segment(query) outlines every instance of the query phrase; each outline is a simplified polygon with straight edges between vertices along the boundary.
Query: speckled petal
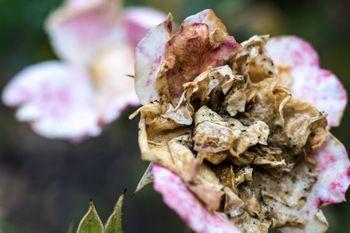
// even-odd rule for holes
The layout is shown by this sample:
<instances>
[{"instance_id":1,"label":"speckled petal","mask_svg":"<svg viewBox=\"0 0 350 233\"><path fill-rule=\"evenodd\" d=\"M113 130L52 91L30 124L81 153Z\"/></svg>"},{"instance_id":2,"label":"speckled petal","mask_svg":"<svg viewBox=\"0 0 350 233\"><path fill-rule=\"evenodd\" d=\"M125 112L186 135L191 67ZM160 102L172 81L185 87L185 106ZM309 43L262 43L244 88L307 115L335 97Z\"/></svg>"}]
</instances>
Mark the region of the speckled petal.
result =
<instances>
[{"instance_id":1,"label":"speckled petal","mask_svg":"<svg viewBox=\"0 0 350 233\"><path fill-rule=\"evenodd\" d=\"M343 86L337 77L329 71L313 66L300 66L291 70L291 74L293 79L292 86L292 92L296 97L308 102L317 107L320 111L325 111L328 115L327 119L330 126L338 126L346 106L347 102L347 94Z\"/></svg>"},{"instance_id":2,"label":"speckled petal","mask_svg":"<svg viewBox=\"0 0 350 233\"><path fill-rule=\"evenodd\" d=\"M154 189L162 194L164 202L172 209L197 233L236 233L241 232L236 227L222 218L206 210L188 189L179 177L166 168L157 165L153 165L152 172L154 180Z\"/></svg>"},{"instance_id":3,"label":"speckled petal","mask_svg":"<svg viewBox=\"0 0 350 233\"><path fill-rule=\"evenodd\" d=\"M80 1L70 1L50 15L46 23L46 29L50 37L53 48L60 57L66 60L74 63L85 64L89 62L91 58L98 49L106 44L110 44L117 43L123 39L123 30L120 23L120 16L119 9L117 5L117 1L111 0L95 1L87 2L84 4Z\"/></svg>"},{"instance_id":4,"label":"speckled petal","mask_svg":"<svg viewBox=\"0 0 350 233\"><path fill-rule=\"evenodd\" d=\"M127 44L120 44L115 46L107 48L96 56L91 66L92 75L94 80L95 88L95 96L94 100L98 109L100 116L100 124L113 122L118 117L127 106L132 105L138 105L139 102L135 92L133 78L128 76L134 74L134 52L132 47Z\"/></svg>"},{"instance_id":5,"label":"speckled petal","mask_svg":"<svg viewBox=\"0 0 350 233\"><path fill-rule=\"evenodd\" d=\"M123 13L123 22L126 29L127 37L129 42L135 47L139 41L145 36L149 29L155 27L166 19L166 15L163 13L154 9L146 7L132 7L126 9Z\"/></svg>"},{"instance_id":6,"label":"speckled petal","mask_svg":"<svg viewBox=\"0 0 350 233\"><path fill-rule=\"evenodd\" d=\"M323 147L318 153L317 158L317 162L320 173L318 180L314 187L314 191L319 199L319 205L324 204L339 203L345 201L345 194L347 190L350 183L350 162L344 145L331 135L326 143Z\"/></svg>"},{"instance_id":7,"label":"speckled petal","mask_svg":"<svg viewBox=\"0 0 350 233\"><path fill-rule=\"evenodd\" d=\"M60 62L50 61L31 66L25 69L13 78L3 92L3 101L6 105L13 106L19 106L17 113L17 118L22 121L30 121L35 131L40 135L50 138L66 138L76 140L86 136L94 136L100 133L100 128L97 126L98 114L91 105L92 89L87 74L83 71Z\"/></svg>"},{"instance_id":8,"label":"speckled petal","mask_svg":"<svg viewBox=\"0 0 350 233\"><path fill-rule=\"evenodd\" d=\"M319 66L319 61L318 54L310 44L303 40L295 36L283 36L279 37L276 37L269 39L265 47L267 54L271 57L275 64L279 66L293 68L302 65Z\"/></svg>"},{"instance_id":9,"label":"speckled petal","mask_svg":"<svg viewBox=\"0 0 350 233\"><path fill-rule=\"evenodd\" d=\"M135 87L137 95L139 99L142 104L146 104L151 101L157 99L158 95L155 86L155 80L160 69L162 63L164 59L164 54L165 46L169 39L171 35L172 31L172 18L170 14L166 21L165 21L149 31L145 38L140 41L136 48L135 54L136 58L135 67Z\"/></svg>"}]
</instances>

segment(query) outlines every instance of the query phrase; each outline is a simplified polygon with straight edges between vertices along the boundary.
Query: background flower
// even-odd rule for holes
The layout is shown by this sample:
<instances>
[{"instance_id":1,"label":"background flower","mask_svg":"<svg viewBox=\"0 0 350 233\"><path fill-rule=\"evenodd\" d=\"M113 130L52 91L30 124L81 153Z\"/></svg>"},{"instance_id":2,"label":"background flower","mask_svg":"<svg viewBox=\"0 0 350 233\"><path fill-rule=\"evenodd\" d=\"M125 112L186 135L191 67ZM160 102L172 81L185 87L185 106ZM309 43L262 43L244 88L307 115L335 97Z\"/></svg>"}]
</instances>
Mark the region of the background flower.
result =
<instances>
[{"instance_id":1,"label":"background flower","mask_svg":"<svg viewBox=\"0 0 350 233\"><path fill-rule=\"evenodd\" d=\"M3 93L3 100L6 105L13 106L19 106L16 116L18 120L31 122L34 131L40 135L50 138L65 138L77 141L88 136L95 136L100 134L102 126L115 120L128 105L137 105L138 101L133 89L133 80L126 75L133 75L134 54L133 49L137 41L141 39L146 33L147 29L158 24L165 18L164 14L150 8L132 8L122 11L119 0L98 0L90 1L70 0L50 15L46 23L46 29L56 54L63 60L46 62L33 65L25 69L13 78Z\"/></svg>"}]
</instances>

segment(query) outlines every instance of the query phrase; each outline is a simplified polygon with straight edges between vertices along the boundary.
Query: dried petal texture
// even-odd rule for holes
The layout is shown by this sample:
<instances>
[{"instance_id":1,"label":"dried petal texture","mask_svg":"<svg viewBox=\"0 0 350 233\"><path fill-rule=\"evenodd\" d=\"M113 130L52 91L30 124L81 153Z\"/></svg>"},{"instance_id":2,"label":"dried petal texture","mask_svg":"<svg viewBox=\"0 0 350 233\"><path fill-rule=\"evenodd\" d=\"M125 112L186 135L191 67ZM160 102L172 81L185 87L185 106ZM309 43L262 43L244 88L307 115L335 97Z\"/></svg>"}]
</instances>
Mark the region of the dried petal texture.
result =
<instances>
[{"instance_id":1,"label":"dried petal texture","mask_svg":"<svg viewBox=\"0 0 350 233\"><path fill-rule=\"evenodd\" d=\"M156 27L150 30L146 36L140 41L136 48L135 53L136 60L135 61L135 87L137 95L139 99L142 104L146 104L153 100L157 99L158 95L155 86L155 81L161 67L161 65L164 59L164 52L165 46L170 37L172 33L172 17L169 15L166 21L165 21Z\"/></svg>"},{"instance_id":2,"label":"dried petal texture","mask_svg":"<svg viewBox=\"0 0 350 233\"><path fill-rule=\"evenodd\" d=\"M163 13L151 8L145 7L131 7L123 10L123 23L126 29L126 33L128 41L135 47L140 40L147 34L148 30L158 25L158 24L166 19L166 15Z\"/></svg>"},{"instance_id":3,"label":"dried petal texture","mask_svg":"<svg viewBox=\"0 0 350 233\"><path fill-rule=\"evenodd\" d=\"M332 73L330 71L311 66L300 66L291 70L291 74L293 78L292 86L291 89L294 96L310 103L316 107L320 110L328 114L327 119L329 125L334 126L338 126L346 106L347 102L347 95L346 91L341 83L337 77Z\"/></svg>"},{"instance_id":4,"label":"dried petal texture","mask_svg":"<svg viewBox=\"0 0 350 233\"><path fill-rule=\"evenodd\" d=\"M316 54L300 58L296 54L294 60L289 63L275 65L264 49L269 36L254 36L241 44L226 50L225 41L232 39L221 22L212 11L206 10L186 19L175 34L165 44L163 56L160 63L155 63L156 71L150 80L154 99L138 110L141 114L139 129L139 143L143 159L160 165L173 172L184 189L174 188L176 193L168 189L173 180L164 182L164 187L159 187L155 182L155 188L163 194L164 201L180 215L196 232L203 232L193 227L192 218L201 218L201 213L192 213L180 204L189 202L178 198L190 194L210 213L216 212L223 216L243 232L251 233L255 232L266 233L273 228L281 228L285 231L294 227L311 232L322 232L327 229L328 223L319 208L323 202L343 202L344 194L348 187L349 160L337 143L330 144L326 115L308 101L303 101L293 95L289 88L297 84L292 72L304 68L320 70ZM329 146L336 155L334 169L339 170L339 176L323 175L319 165L321 160L328 158L328 154L322 155ZM307 49L296 43L293 48L294 54ZM141 46L153 48L152 41L146 42ZM304 96L313 93L303 90ZM328 101L326 93L323 99ZM335 184L333 178L340 182Z\"/></svg>"},{"instance_id":5,"label":"dried petal texture","mask_svg":"<svg viewBox=\"0 0 350 233\"><path fill-rule=\"evenodd\" d=\"M223 65L232 57L237 50L239 46L233 37L229 36L221 23L223 28L218 28L214 31L211 30L212 25L210 25L189 20L185 20L178 32L167 42L165 50L165 65L166 69L157 81L157 88L160 96L170 99L173 104L177 104L184 89L182 85L188 82L193 81L196 76L208 69L209 66L215 67ZM213 20L222 22L212 13ZM190 25L187 21L191 21Z\"/></svg>"},{"instance_id":6,"label":"dried petal texture","mask_svg":"<svg viewBox=\"0 0 350 233\"><path fill-rule=\"evenodd\" d=\"M313 187L312 191L308 198L306 205L299 211L299 215L304 216L308 222L303 228L291 227L283 228L283 232L298 232L302 233L313 232L318 233L327 232L328 224L320 209L324 205L343 202L345 201L345 195L350 183L349 170L350 172L350 162L345 147L333 136L329 134L327 141L319 151L316 156L317 166L319 173L317 181Z\"/></svg>"},{"instance_id":7,"label":"dried petal texture","mask_svg":"<svg viewBox=\"0 0 350 233\"><path fill-rule=\"evenodd\" d=\"M289 74L292 78L291 90L296 97L308 102L315 106L319 109L326 112L328 115L327 119L330 126L338 126L346 106L347 102L347 95L343 86L339 80L332 72L320 68L318 56L316 52L310 44L294 36L286 36L282 37L276 37L269 40L265 47L267 54L271 57L275 64L281 68L281 72Z\"/></svg>"},{"instance_id":8,"label":"dried petal texture","mask_svg":"<svg viewBox=\"0 0 350 233\"><path fill-rule=\"evenodd\" d=\"M3 102L10 106L19 106L16 116L19 120L32 122L33 129L40 135L50 138L67 138L79 139L86 136L94 136L100 133L100 129L97 124L98 118L98 113L93 109L92 101L93 91L89 81L89 76L82 70L60 62L51 61L31 66L16 75L5 89L3 93Z\"/></svg>"},{"instance_id":9,"label":"dried petal texture","mask_svg":"<svg viewBox=\"0 0 350 233\"><path fill-rule=\"evenodd\" d=\"M265 48L268 56L272 58L276 65L288 68L293 68L297 66L303 65L314 66L319 67L319 61L318 54L310 44L303 40L297 37L293 36L285 36L283 37L275 37L270 39L266 45Z\"/></svg>"},{"instance_id":10,"label":"dried petal texture","mask_svg":"<svg viewBox=\"0 0 350 233\"><path fill-rule=\"evenodd\" d=\"M76 5L73 7L69 4L61 7L50 15L46 24L46 29L50 37L53 48L60 57L70 62L78 64L88 64L91 60L95 52L106 44L110 44L117 43L122 40L123 36L122 28L120 22L119 10L116 1L110 0L105 0L84 6L81 4Z\"/></svg>"},{"instance_id":11,"label":"dried petal texture","mask_svg":"<svg viewBox=\"0 0 350 233\"><path fill-rule=\"evenodd\" d=\"M172 209L197 233L236 233L240 232L235 226L216 215L207 211L187 188L186 186L179 177L167 169L157 165L153 165L152 172L154 180L154 189L162 194L164 202Z\"/></svg>"}]
</instances>

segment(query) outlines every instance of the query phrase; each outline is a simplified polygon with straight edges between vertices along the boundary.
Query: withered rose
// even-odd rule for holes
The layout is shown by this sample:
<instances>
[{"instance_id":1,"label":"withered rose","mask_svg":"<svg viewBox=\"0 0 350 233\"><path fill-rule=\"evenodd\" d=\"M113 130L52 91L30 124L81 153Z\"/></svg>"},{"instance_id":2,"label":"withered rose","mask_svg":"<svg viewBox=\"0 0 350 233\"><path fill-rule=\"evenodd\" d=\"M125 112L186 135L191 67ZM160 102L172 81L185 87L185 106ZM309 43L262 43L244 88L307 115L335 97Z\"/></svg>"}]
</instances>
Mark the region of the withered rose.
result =
<instances>
[{"instance_id":1,"label":"withered rose","mask_svg":"<svg viewBox=\"0 0 350 233\"><path fill-rule=\"evenodd\" d=\"M164 22L149 32L136 48L136 90L143 106L138 111L141 116L139 127L139 143L143 160L153 162L154 188L162 194L166 204L176 211L196 232L267 232L274 227L283 232L326 232L328 224L320 208L325 204L342 202L349 183L349 160L343 145L329 133L329 126L338 125L347 101L346 92L336 77L328 71L322 70L319 66L317 54L308 43L294 37L270 38L266 36L254 36L241 44L228 34L224 25L211 10L206 10L184 20L177 32L173 32L171 16Z\"/></svg>"}]
</instances>

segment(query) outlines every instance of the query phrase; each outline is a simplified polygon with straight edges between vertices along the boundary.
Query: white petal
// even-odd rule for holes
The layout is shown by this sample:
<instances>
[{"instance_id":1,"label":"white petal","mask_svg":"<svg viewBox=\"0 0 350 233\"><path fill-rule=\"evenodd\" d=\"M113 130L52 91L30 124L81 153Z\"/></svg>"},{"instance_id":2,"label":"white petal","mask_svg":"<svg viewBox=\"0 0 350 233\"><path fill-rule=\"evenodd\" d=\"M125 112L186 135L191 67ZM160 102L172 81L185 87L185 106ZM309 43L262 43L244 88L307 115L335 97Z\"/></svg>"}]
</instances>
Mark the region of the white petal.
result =
<instances>
[{"instance_id":1,"label":"white petal","mask_svg":"<svg viewBox=\"0 0 350 233\"><path fill-rule=\"evenodd\" d=\"M146 104L151 101L157 99L158 95L155 86L155 80L160 69L160 67L164 59L164 52L165 46L169 39L171 35L172 31L172 17L168 15L168 19L161 24L154 28L149 31L145 38L140 41L136 48L135 54L136 58L135 65L135 86L137 95L139 99L142 104Z\"/></svg>"}]
</instances>

